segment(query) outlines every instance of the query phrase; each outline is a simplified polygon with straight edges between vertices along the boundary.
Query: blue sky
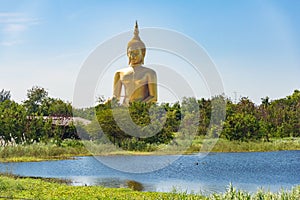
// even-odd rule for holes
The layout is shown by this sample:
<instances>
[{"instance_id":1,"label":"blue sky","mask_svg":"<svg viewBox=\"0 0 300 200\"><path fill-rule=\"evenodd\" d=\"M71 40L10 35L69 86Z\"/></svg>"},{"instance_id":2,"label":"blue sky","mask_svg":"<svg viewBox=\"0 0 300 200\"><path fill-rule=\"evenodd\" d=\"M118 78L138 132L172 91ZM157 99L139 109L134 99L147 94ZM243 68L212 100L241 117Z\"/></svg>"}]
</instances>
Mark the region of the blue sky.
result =
<instances>
[{"instance_id":1,"label":"blue sky","mask_svg":"<svg viewBox=\"0 0 300 200\"><path fill-rule=\"evenodd\" d=\"M247 96L256 103L260 103L260 98L268 96L272 99L282 98L290 94L296 89L300 89L300 13L300 2L296 0L229 0L223 1L219 0L161 1L112 1L56 0L42 1L26 0L22 1L8 0L0 0L0 89L10 90L14 100L20 102L26 99L26 90L36 85L46 88L51 96L72 102L74 87L77 76L84 61L95 48L103 42L122 32L132 30L135 20L139 21L140 27L158 27L177 31L190 37L204 48L214 62L223 82L225 94L233 99L236 91L237 97ZM107 91L99 91L99 95L110 96L111 85L109 82Z\"/></svg>"}]
</instances>

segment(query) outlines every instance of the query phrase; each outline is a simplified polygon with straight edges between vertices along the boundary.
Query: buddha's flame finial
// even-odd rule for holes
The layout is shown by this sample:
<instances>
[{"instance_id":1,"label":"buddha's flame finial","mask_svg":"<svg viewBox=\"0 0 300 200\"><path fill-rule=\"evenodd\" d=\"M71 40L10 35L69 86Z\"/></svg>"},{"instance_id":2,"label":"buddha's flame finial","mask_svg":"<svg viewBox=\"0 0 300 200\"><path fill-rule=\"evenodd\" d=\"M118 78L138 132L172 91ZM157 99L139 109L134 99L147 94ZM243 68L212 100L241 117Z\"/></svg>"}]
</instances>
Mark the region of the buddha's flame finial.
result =
<instances>
[{"instance_id":1,"label":"buddha's flame finial","mask_svg":"<svg viewBox=\"0 0 300 200\"><path fill-rule=\"evenodd\" d=\"M139 36L139 32L137 20L136 21L134 29L134 35L132 39L128 42L127 47L127 54L130 48L131 50L135 49L140 49L142 50L143 58L144 59L146 52L146 47L142 40L141 40ZM142 65L144 62L144 60L142 60ZM130 64L130 60L129 58L129 62Z\"/></svg>"},{"instance_id":2,"label":"buddha's flame finial","mask_svg":"<svg viewBox=\"0 0 300 200\"><path fill-rule=\"evenodd\" d=\"M139 34L137 19L136 21L134 31L134 38L139 39L140 41Z\"/></svg>"}]
</instances>

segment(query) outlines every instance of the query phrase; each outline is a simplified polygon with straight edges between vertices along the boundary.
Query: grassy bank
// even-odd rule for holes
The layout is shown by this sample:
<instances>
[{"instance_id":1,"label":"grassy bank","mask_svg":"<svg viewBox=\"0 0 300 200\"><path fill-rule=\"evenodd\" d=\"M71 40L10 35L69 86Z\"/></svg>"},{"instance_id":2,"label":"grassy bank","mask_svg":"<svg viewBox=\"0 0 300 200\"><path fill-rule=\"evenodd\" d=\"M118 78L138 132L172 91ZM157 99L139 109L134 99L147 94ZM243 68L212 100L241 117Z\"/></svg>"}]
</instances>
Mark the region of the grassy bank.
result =
<instances>
[{"instance_id":1,"label":"grassy bank","mask_svg":"<svg viewBox=\"0 0 300 200\"><path fill-rule=\"evenodd\" d=\"M219 152L265 152L270 151L293 150L300 150L300 138L290 138L272 139L268 142L264 141L250 141L246 142L238 141L231 141L220 138L218 139L209 139L205 140L202 138L196 138L193 142L191 146L188 150L188 152L197 152L201 151L206 152L206 151Z\"/></svg>"},{"instance_id":2,"label":"grassy bank","mask_svg":"<svg viewBox=\"0 0 300 200\"><path fill-rule=\"evenodd\" d=\"M268 142L264 141L250 141L246 142L238 141L230 141L222 138L206 139L203 137L194 137L193 141L176 139L176 143L168 144L169 145L162 144L158 146L153 145L147 149L152 149L155 151L125 151L110 144L96 144L89 142L83 142L93 154L102 155L154 155L177 154L190 154L202 152L265 152L270 151L293 150L300 150L300 138L294 138L272 139Z\"/></svg>"},{"instance_id":3,"label":"grassy bank","mask_svg":"<svg viewBox=\"0 0 300 200\"><path fill-rule=\"evenodd\" d=\"M175 154L181 154L183 153L188 154L202 152L254 152L269 151L292 150L300 150L300 138L296 138L274 139L269 142L259 141L240 142L238 141L230 141L223 139L205 139L197 136L190 145L190 141L182 140L176 140L177 144L154 146L150 148L158 150L153 152L135 151L124 151L121 149L117 148L112 144L98 144L88 141L65 140L59 145L51 143L46 144L40 143L29 145L24 145L0 147L0 162L11 162L40 161L45 160L68 159L74 156L85 156L94 154L99 155L152 155ZM190 147L186 148L179 149L182 147Z\"/></svg>"},{"instance_id":4,"label":"grassy bank","mask_svg":"<svg viewBox=\"0 0 300 200\"><path fill-rule=\"evenodd\" d=\"M177 140L177 145L169 145L165 148L163 148L157 153L166 154L174 154L179 153L190 154L202 152L265 152L272 151L293 150L300 150L300 138L291 138L277 139L273 139L268 142L264 141L250 141L246 142L238 141L230 141L225 139L219 138L211 139L206 139L203 137L195 137L192 142L184 140ZM182 147L189 147L184 149L179 149Z\"/></svg>"},{"instance_id":5,"label":"grassy bank","mask_svg":"<svg viewBox=\"0 0 300 200\"><path fill-rule=\"evenodd\" d=\"M208 199L221 200L234 199L238 200L249 199L274 199L296 200L300 199L300 186L294 188L290 191L281 191L276 193L266 192L260 190L253 194L237 190L231 186L229 186L227 191L223 194L213 194L209 196L203 196L199 194L176 193L146 192L139 192L124 188L112 189L114 188L106 188L98 186L72 186L65 184L45 180L28 178L20 178L5 176L0 176L0 198L11 199L90 199L161 199L190 199L188 200L197 199Z\"/></svg>"},{"instance_id":6,"label":"grassy bank","mask_svg":"<svg viewBox=\"0 0 300 200\"><path fill-rule=\"evenodd\" d=\"M38 143L29 145L22 145L12 146L0 147L0 162L28 162L33 161L54 160L67 159L75 156L79 156L90 155L84 145L79 141L66 140L59 145L51 143L46 144L42 143Z\"/></svg>"}]
</instances>

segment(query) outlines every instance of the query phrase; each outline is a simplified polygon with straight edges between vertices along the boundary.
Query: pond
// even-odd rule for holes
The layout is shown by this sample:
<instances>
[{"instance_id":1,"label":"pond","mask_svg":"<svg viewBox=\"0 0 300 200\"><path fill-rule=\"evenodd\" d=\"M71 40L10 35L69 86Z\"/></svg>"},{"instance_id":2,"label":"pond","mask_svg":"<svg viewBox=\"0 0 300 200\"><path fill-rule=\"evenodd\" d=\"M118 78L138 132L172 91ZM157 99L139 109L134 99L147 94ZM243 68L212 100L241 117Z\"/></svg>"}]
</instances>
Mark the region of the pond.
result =
<instances>
[{"instance_id":1,"label":"pond","mask_svg":"<svg viewBox=\"0 0 300 200\"><path fill-rule=\"evenodd\" d=\"M71 179L74 185L102 185L108 187L128 187L128 183L137 182L142 184L142 189L146 191L163 191L167 192L174 191L192 192L205 194L209 194L215 192L224 192L226 188L231 183L236 187L245 191L254 192L259 188L263 188L274 192L282 188L289 189L296 185L300 185L300 151L280 151L276 152L262 152L240 153L211 153L205 156L202 154L178 156L175 160L173 155L159 156L129 156L77 157L73 160L50 161L38 162L4 163L0 163L0 172L9 172L24 176L50 177ZM149 166L154 165L162 160L172 160L171 164L161 169L140 173L135 173L127 172L109 167L117 165L124 166L124 169L131 166L136 169L145 167L146 162ZM108 160L111 165L107 166L107 162L101 162Z\"/></svg>"}]
</instances>

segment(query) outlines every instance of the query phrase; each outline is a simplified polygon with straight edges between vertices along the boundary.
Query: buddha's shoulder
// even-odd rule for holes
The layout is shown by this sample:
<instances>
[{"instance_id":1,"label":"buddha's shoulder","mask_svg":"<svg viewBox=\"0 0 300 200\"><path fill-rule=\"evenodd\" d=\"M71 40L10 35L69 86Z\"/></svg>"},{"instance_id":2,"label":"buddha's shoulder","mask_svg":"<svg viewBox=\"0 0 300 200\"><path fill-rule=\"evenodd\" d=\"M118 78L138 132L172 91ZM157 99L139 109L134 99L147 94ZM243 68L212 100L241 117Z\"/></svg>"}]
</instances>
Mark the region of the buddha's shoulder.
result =
<instances>
[{"instance_id":1,"label":"buddha's shoulder","mask_svg":"<svg viewBox=\"0 0 300 200\"><path fill-rule=\"evenodd\" d=\"M121 69L120 69L115 72L116 74L125 73L132 71L133 70L129 67Z\"/></svg>"},{"instance_id":2,"label":"buddha's shoulder","mask_svg":"<svg viewBox=\"0 0 300 200\"><path fill-rule=\"evenodd\" d=\"M142 67L143 71L146 73L156 74L156 73L153 69L143 66Z\"/></svg>"}]
</instances>

